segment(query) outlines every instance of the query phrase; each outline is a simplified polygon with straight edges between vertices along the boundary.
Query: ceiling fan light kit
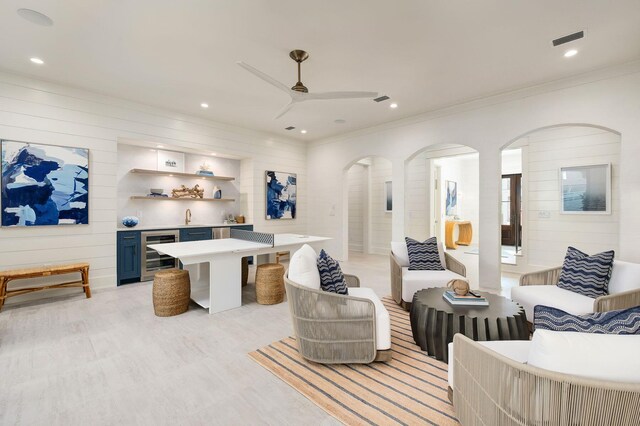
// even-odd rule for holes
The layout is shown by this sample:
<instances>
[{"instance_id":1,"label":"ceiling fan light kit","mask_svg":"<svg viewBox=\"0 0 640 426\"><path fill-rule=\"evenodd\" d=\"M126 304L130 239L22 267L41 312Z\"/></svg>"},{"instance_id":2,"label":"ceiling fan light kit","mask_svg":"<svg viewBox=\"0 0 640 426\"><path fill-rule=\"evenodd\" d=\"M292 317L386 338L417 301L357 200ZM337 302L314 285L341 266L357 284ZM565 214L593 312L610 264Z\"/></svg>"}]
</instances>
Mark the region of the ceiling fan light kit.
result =
<instances>
[{"instance_id":1,"label":"ceiling fan light kit","mask_svg":"<svg viewBox=\"0 0 640 426\"><path fill-rule=\"evenodd\" d=\"M310 57L306 51L299 50L294 50L289 53L289 57L297 63L298 73L298 81L293 87L289 88L284 84L259 70L243 62L237 62L238 65L250 72L259 78L286 93L290 96L291 100L280 112L274 119L278 119L284 115L297 103L312 100L327 100L346 99L375 98L379 94L376 92L354 91L345 91L325 92L309 93L308 88L301 82L301 64Z\"/></svg>"}]
</instances>

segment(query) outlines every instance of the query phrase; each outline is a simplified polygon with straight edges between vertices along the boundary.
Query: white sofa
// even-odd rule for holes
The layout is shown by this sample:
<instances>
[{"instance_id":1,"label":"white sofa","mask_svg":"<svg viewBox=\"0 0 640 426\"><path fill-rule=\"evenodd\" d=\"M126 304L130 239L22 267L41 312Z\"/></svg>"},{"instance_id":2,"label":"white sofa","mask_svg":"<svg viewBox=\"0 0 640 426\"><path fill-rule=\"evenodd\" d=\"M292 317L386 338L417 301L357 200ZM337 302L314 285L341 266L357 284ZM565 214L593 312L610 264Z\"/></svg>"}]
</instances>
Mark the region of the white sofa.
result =
<instances>
[{"instance_id":1,"label":"white sofa","mask_svg":"<svg viewBox=\"0 0 640 426\"><path fill-rule=\"evenodd\" d=\"M409 259L406 242L391 242L391 249L390 259L391 267L391 292L395 302L402 306L405 310L409 310L415 293L420 290L428 288L441 287L445 287L450 280L455 279L464 279L466 276L466 270L465 266L443 250L442 243L438 243L439 254L442 265L445 269L441 271L421 270L413 271L409 269Z\"/></svg>"},{"instance_id":2,"label":"white sofa","mask_svg":"<svg viewBox=\"0 0 640 426\"><path fill-rule=\"evenodd\" d=\"M640 363L636 360L640 349L640 335L612 335L540 330L535 332L532 341L504 341L476 342L458 333L449 347L449 395L452 400L458 420L464 425L478 424L523 425L535 424L554 425L602 425L607 424L640 425Z\"/></svg>"},{"instance_id":3,"label":"white sofa","mask_svg":"<svg viewBox=\"0 0 640 426\"><path fill-rule=\"evenodd\" d=\"M372 289L359 287L360 283L357 277L345 274L348 287L348 295L326 292L320 288L320 276L316 265L317 255L311 246L305 245L291 256L288 270L285 276L285 286L299 352L305 358L315 362L328 364L343 363L369 363L375 361L389 361L391 357L391 333L390 316L380 299Z\"/></svg>"},{"instance_id":4,"label":"white sofa","mask_svg":"<svg viewBox=\"0 0 640 426\"><path fill-rule=\"evenodd\" d=\"M613 265L612 272L608 287L609 294L594 299L574 292L556 287L562 267L554 268L523 275L520 280L520 285L511 289L511 298L525 309L527 320L533 324L533 314L535 305L544 305L554 307L575 315L629 308L640 305L640 264L615 260Z\"/></svg>"}]
</instances>

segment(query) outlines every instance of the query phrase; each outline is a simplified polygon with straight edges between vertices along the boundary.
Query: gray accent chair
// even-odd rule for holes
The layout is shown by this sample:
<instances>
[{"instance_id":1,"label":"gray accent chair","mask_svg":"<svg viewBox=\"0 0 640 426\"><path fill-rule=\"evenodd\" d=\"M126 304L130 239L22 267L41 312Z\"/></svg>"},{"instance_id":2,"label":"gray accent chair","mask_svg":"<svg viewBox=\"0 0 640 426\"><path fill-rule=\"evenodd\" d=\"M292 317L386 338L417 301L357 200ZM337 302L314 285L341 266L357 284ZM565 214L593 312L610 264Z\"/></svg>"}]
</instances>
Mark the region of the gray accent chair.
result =
<instances>
[{"instance_id":1,"label":"gray accent chair","mask_svg":"<svg viewBox=\"0 0 640 426\"><path fill-rule=\"evenodd\" d=\"M376 315L374 303L369 299L311 289L291 281L286 273L284 278L286 292L299 352L303 358L315 362L325 364L369 363L376 361L391 361L391 350L376 350ZM360 281L356 276L344 274L348 287L360 287Z\"/></svg>"},{"instance_id":2,"label":"gray accent chair","mask_svg":"<svg viewBox=\"0 0 640 426\"><path fill-rule=\"evenodd\" d=\"M550 371L519 362L502 355L460 334L454 336L453 364L454 387L453 392L453 402L457 417L462 425L544 425L548 426L573 425L590 426L615 425L640 425L640 384L615 382L585 378Z\"/></svg>"}]
</instances>

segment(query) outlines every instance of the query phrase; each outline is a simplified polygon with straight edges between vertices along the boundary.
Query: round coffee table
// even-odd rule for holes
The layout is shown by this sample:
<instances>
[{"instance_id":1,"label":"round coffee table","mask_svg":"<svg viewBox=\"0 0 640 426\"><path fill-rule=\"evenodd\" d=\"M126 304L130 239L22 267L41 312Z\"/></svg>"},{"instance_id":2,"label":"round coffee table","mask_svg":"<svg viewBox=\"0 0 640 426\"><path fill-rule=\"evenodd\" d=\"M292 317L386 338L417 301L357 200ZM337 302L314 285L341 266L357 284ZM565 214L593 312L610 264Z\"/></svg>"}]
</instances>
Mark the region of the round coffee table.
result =
<instances>
[{"instance_id":1,"label":"round coffee table","mask_svg":"<svg viewBox=\"0 0 640 426\"><path fill-rule=\"evenodd\" d=\"M443 299L443 295L447 288L430 288L415 292L410 312L410 319L413 336L416 343L431 356L448 363L448 343L452 342L454 334L461 333L470 338L477 341L500 340L529 340L529 334L524 309L516 303L506 298L486 292L473 292L484 296L488 301L490 306L453 306Z\"/></svg>"}]
</instances>

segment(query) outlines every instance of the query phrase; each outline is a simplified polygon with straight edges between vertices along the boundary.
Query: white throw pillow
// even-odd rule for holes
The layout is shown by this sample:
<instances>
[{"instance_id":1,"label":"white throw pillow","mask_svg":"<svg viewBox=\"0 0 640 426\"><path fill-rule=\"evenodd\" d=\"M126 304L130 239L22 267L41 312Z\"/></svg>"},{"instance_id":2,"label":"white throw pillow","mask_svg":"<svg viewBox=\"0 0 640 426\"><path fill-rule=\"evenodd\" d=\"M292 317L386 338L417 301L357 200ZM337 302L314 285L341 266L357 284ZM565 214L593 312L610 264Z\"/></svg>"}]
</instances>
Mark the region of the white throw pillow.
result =
<instances>
[{"instance_id":1,"label":"white throw pillow","mask_svg":"<svg viewBox=\"0 0 640 426\"><path fill-rule=\"evenodd\" d=\"M640 264L615 260L614 261L611 276L608 286L608 291L610 295L632 290L640 289Z\"/></svg>"},{"instance_id":2,"label":"white throw pillow","mask_svg":"<svg viewBox=\"0 0 640 426\"><path fill-rule=\"evenodd\" d=\"M409 257L406 242L391 242L391 250L394 255L398 261L400 267L409 267ZM439 256L442 267L446 269L446 265L443 244L440 242L438 242L438 248Z\"/></svg>"},{"instance_id":3,"label":"white throw pillow","mask_svg":"<svg viewBox=\"0 0 640 426\"><path fill-rule=\"evenodd\" d=\"M619 382L640 383L640 363L637 358L640 351L640 335L620 335L568 332L561 332L546 330L536 330L533 336L529 353L528 364L542 369L589 378Z\"/></svg>"},{"instance_id":4,"label":"white throw pillow","mask_svg":"<svg viewBox=\"0 0 640 426\"><path fill-rule=\"evenodd\" d=\"M317 255L314 249L306 243L292 255L289 263L288 278L292 281L300 285L316 290L320 289L320 276L317 265Z\"/></svg>"}]
</instances>

